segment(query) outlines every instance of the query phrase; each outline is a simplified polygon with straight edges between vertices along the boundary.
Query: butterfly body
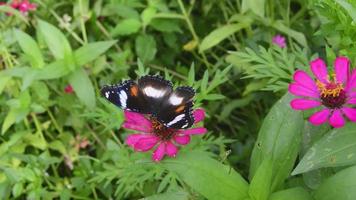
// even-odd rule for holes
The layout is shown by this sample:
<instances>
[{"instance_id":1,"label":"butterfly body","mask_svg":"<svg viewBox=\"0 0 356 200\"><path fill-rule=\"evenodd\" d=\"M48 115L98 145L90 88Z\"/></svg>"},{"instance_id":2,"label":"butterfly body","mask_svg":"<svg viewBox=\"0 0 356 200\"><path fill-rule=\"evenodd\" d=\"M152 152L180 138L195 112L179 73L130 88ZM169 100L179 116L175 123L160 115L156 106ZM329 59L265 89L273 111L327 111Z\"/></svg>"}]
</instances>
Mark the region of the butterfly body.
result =
<instances>
[{"instance_id":1,"label":"butterfly body","mask_svg":"<svg viewBox=\"0 0 356 200\"><path fill-rule=\"evenodd\" d=\"M195 93L193 88L186 86L181 86L173 90L173 86L171 82L159 76L146 75L140 78L137 83L132 80L128 80L116 85L104 86L101 90L102 96L117 106L125 110L149 115L166 128L181 129L185 129L191 127L194 122L194 119L192 114L193 100Z\"/></svg>"}]
</instances>

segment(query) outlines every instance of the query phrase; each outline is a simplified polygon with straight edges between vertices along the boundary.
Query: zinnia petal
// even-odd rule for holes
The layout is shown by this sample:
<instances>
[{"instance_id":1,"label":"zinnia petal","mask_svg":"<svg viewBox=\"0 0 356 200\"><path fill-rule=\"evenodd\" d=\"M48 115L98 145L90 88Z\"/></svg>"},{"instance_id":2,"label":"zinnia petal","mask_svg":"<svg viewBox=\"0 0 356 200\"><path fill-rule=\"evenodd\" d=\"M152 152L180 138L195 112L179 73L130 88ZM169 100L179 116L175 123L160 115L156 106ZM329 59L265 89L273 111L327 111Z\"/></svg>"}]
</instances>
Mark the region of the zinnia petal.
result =
<instances>
[{"instance_id":1,"label":"zinnia petal","mask_svg":"<svg viewBox=\"0 0 356 200\"><path fill-rule=\"evenodd\" d=\"M175 157L178 151L178 149L172 142L168 141L167 143L166 141L166 154L171 157Z\"/></svg>"},{"instance_id":2,"label":"zinnia petal","mask_svg":"<svg viewBox=\"0 0 356 200\"><path fill-rule=\"evenodd\" d=\"M180 130L180 133L182 133L186 135L202 134L205 134L207 131L207 129L203 127L199 127L197 128L193 128L185 130Z\"/></svg>"},{"instance_id":3,"label":"zinnia petal","mask_svg":"<svg viewBox=\"0 0 356 200\"><path fill-rule=\"evenodd\" d=\"M356 97L352 98L351 98L345 103L348 104L356 104Z\"/></svg>"},{"instance_id":4,"label":"zinnia petal","mask_svg":"<svg viewBox=\"0 0 356 200\"><path fill-rule=\"evenodd\" d=\"M297 83L309 89L314 91L318 91L318 89L316 85L314 80L305 72L301 70L297 70L294 74L293 78L295 81Z\"/></svg>"},{"instance_id":5,"label":"zinnia petal","mask_svg":"<svg viewBox=\"0 0 356 200\"><path fill-rule=\"evenodd\" d=\"M310 97L319 98L319 93L316 91L311 90L297 83L292 83L290 84L289 85L289 89L288 87L289 92L297 96L301 96Z\"/></svg>"},{"instance_id":6,"label":"zinnia petal","mask_svg":"<svg viewBox=\"0 0 356 200\"><path fill-rule=\"evenodd\" d=\"M317 58L310 63L311 69L315 77L320 81L324 83L327 83L328 74L326 65L324 61L322 59L318 58Z\"/></svg>"},{"instance_id":7,"label":"zinnia petal","mask_svg":"<svg viewBox=\"0 0 356 200\"><path fill-rule=\"evenodd\" d=\"M122 125L123 128L134 130L141 131L147 133L149 133L151 130L152 129L146 126L140 125L135 124L137 123L128 122L124 122Z\"/></svg>"},{"instance_id":8,"label":"zinnia petal","mask_svg":"<svg viewBox=\"0 0 356 200\"><path fill-rule=\"evenodd\" d=\"M205 113L203 109L196 109L195 111L194 109L193 115L194 119L194 123L197 123L203 120L204 120L205 116Z\"/></svg>"},{"instance_id":9,"label":"zinnia petal","mask_svg":"<svg viewBox=\"0 0 356 200\"><path fill-rule=\"evenodd\" d=\"M348 58L344 57L337 57L334 63L334 68L336 76L336 80L339 82L344 83L347 81L349 73L349 68L350 62Z\"/></svg>"},{"instance_id":10,"label":"zinnia petal","mask_svg":"<svg viewBox=\"0 0 356 200\"><path fill-rule=\"evenodd\" d=\"M335 128L339 128L344 126L345 122L341 112L339 109L336 109L332 114L329 120L330 125L331 125Z\"/></svg>"},{"instance_id":11,"label":"zinnia petal","mask_svg":"<svg viewBox=\"0 0 356 200\"><path fill-rule=\"evenodd\" d=\"M345 107L341 109L343 110L342 111L348 119L349 119L353 122L356 122L356 108L349 108Z\"/></svg>"},{"instance_id":12,"label":"zinnia petal","mask_svg":"<svg viewBox=\"0 0 356 200\"><path fill-rule=\"evenodd\" d=\"M162 142L153 153L152 156L152 160L156 162L159 162L164 157L166 150L166 144L163 142Z\"/></svg>"},{"instance_id":13,"label":"zinnia petal","mask_svg":"<svg viewBox=\"0 0 356 200\"><path fill-rule=\"evenodd\" d=\"M132 147L134 147L134 146L137 142L138 140L142 138L148 137L151 135L143 134L132 134L128 136L127 136L126 140L126 144Z\"/></svg>"},{"instance_id":14,"label":"zinnia petal","mask_svg":"<svg viewBox=\"0 0 356 200\"><path fill-rule=\"evenodd\" d=\"M321 104L321 102L315 100L301 99L293 99L290 103L291 107L296 110L304 110L320 106Z\"/></svg>"},{"instance_id":15,"label":"zinnia petal","mask_svg":"<svg viewBox=\"0 0 356 200\"><path fill-rule=\"evenodd\" d=\"M190 135L175 135L177 136L173 136L175 137L173 138L175 142L181 145L185 145L189 143L191 138L190 139Z\"/></svg>"},{"instance_id":16,"label":"zinnia petal","mask_svg":"<svg viewBox=\"0 0 356 200\"><path fill-rule=\"evenodd\" d=\"M351 93L353 89L355 92L356 84L356 70L355 68L352 72L351 76L350 76L345 88L345 91L347 91L351 90Z\"/></svg>"},{"instance_id":17,"label":"zinnia petal","mask_svg":"<svg viewBox=\"0 0 356 200\"><path fill-rule=\"evenodd\" d=\"M326 108L327 109L324 109L315 113L311 116L310 116L309 120L312 124L317 125L318 125L322 124L326 122L330 114L330 110Z\"/></svg>"},{"instance_id":18,"label":"zinnia petal","mask_svg":"<svg viewBox=\"0 0 356 200\"><path fill-rule=\"evenodd\" d=\"M139 113L127 111L125 109L124 113L125 119L126 122L130 122L138 125L142 125L144 126L151 127L151 122L147 119L146 118L144 115Z\"/></svg>"},{"instance_id":19,"label":"zinnia petal","mask_svg":"<svg viewBox=\"0 0 356 200\"><path fill-rule=\"evenodd\" d=\"M149 137L145 137L138 140L134 145L134 149L137 151L143 151L143 152L147 151L151 149L158 143L159 139L159 138L155 136L151 136Z\"/></svg>"}]
</instances>

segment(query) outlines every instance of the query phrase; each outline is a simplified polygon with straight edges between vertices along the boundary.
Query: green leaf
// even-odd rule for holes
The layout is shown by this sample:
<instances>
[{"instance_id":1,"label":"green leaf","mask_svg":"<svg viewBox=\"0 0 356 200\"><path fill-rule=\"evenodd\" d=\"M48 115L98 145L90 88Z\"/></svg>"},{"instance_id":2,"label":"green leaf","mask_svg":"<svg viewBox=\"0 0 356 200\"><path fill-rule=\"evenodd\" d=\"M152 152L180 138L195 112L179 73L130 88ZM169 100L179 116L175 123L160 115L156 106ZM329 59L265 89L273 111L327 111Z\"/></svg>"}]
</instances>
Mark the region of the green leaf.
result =
<instances>
[{"instance_id":1,"label":"green leaf","mask_svg":"<svg viewBox=\"0 0 356 200\"><path fill-rule=\"evenodd\" d=\"M143 26L147 26L151 21L155 15L157 11L156 8L152 7L147 7L147 9L146 7L142 13L141 12L141 17L143 24Z\"/></svg>"},{"instance_id":2,"label":"green leaf","mask_svg":"<svg viewBox=\"0 0 356 200\"><path fill-rule=\"evenodd\" d=\"M0 74L0 96L1 94L3 91L3 90L5 87L7 83L11 78L10 76L7 76L3 74Z\"/></svg>"},{"instance_id":3,"label":"green leaf","mask_svg":"<svg viewBox=\"0 0 356 200\"><path fill-rule=\"evenodd\" d=\"M65 60L61 59L53 62L44 67L43 69L39 70L35 78L38 80L42 80L55 79L62 77L66 75L71 71L69 70L71 69L67 68Z\"/></svg>"},{"instance_id":4,"label":"green leaf","mask_svg":"<svg viewBox=\"0 0 356 200\"><path fill-rule=\"evenodd\" d=\"M339 4L339 5L343 7L350 16L355 24L356 22L356 8L354 7L349 3L344 0L335 0L335 2Z\"/></svg>"},{"instance_id":5,"label":"green leaf","mask_svg":"<svg viewBox=\"0 0 356 200\"><path fill-rule=\"evenodd\" d=\"M100 42L96 42L87 44L74 51L74 57L77 65L80 66L84 65L96 59L97 58L106 51L113 45L117 42L115 41L104 41Z\"/></svg>"},{"instance_id":6,"label":"green leaf","mask_svg":"<svg viewBox=\"0 0 356 200\"><path fill-rule=\"evenodd\" d=\"M269 156L272 156L273 164L273 174L271 190L272 192L281 186L290 173L294 164L299 151L302 137L302 132L304 123L301 111L292 110L290 106L290 102L293 97L289 94L286 94L273 106L264 121L260 129L256 143L252 153L250 171L250 177L253 177L259 167L264 159Z\"/></svg>"},{"instance_id":7,"label":"green leaf","mask_svg":"<svg viewBox=\"0 0 356 200\"><path fill-rule=\"evenodd\" d=\"M309 193L304 189L300 187L294 187L296 188L292 188L276 192L272 194L271 195L269 199L270 200L308 200L313 200L313 199Z\"/></svg>"},{"instance_id":8,"label":"green leaf","mask_svg":"<svg viewBox=\"0 0 356 200\"><path fill-rule=\"evenodd\" d=\"M179 29L178 21L174 21L171 19L158 19L156 18L151 21L150 26L151 26L155 29L162 32L178 32L178 33L182 32L180 28Z\"/></svg>"},{"instance_id":9,"label":"green leaf","mask_svg":"<svg viewBox=\"0 0 356 200\"><path fill-rule=\"evenodd\" d=\"M80 68L70 74L69 79L69 81L73 88L77 96L86 106L90 108L94 108L95 106L95 93L94 88L87 74L83 69Z\"/></svg>"},{"instance_id":10,"label":"green leaf","mask_svg":"<svg viewBox=\"0 0 356 200\"><path fill-rule=\"evenodd\" d=\"M271 158L267 157L266 158L266 159L262 162L251 181L249 189L249 194L252 200L267 200L270 193L272 177L273 166Z\"/></svg>"},{"instance_id":11,"label":"green leaf","mask_svg":"<svg viewBox=\"0 0 356 200\"><path fill-rule=\"evenodd\" d=\"M38 24L40 32L43 34L46 43L51 52L57 60L58 59L62 59L71 57L72 51L71 47L68 41L63 33L53 25L41 20L38 20Z\"/></svg>"},{"instance_id":12,"label":"green leaf","mask_svg":"<svg viewBox=\"0 0 356 200\"><path fill-rule=\"evenodd\" d=\"M136 38L135 45L136 52L140 59L145 63L150 61L153 60L157 51L156 46L156 42L153 36L149 35L141 35Z\"/></svg>"},{"instance_id":13,"label":"green leaf","mask_svg":"<svg viewBox=\"0 0 356 200\"><path fill-rule=\"evenodd\" d=\"M193 86L195 81L195 65L196 64L192 63L189 70L188 77L187 81L189 86Z\"/></svg>"},{"instance_id":14,"label":"green leaf","mask_svg":"<svg viewBox=\"0 0 356 200\"><path fill-rule=\"evenodd\" d=\"M323 182L320 187L316 190L315 195L315 199L318 200L355 200L356 198L356 186L355 182L356 178L356 166L353 166L338 172L334 175Z\"/></svg>"},{"instance_id":15,"label":"green leaf","mask_svg":"<svg viewBox=\"0 0 356 200\"><path fill-rule=\"evenodd\" d=\"M216 45L222 41L223 40L227 38L231 35L240 30L249 26L249 24L247 23L240 23L236 24L233 24L225 25L214 30L205 37L202 41L199 47L199 51L202 52Z\"/></svg>"},{"instance_id":16,"label":"green leaf","mask_svg":"<svg viewBox=\"0 0 356 200\"><path fill-rule=\"evenodd\" d=\"M15 36L22 50L26 55L28 57L32 67L37 68L42 68L44 65L44 61L40 50L38 45L34 39L29 35L25 33L20 30L14 30Z\"/></svg>"},{"instance_id":17,"label":"green leaf","mask_svg":"<svg viewBox=\"0 0 356 200\"><path fill-rule=\"evenodd\" d=\"M324 167L331 167L344 166L354 164L356 164L356 123L350 123L342 128L334 129L330 131L321 139L312 146L304 156L295 169L292 174L294 175L307 172L316 169Z\"/></svg>"},{"instance_id":18,"label":"green leaf","mask_svg":"<svg viewBox=\"0 0 356 200\"><path fill-rule=\"evenodd\" d=\"M17 182L13 187L12 189L12 193L15 198L21 195L23 191L24 187L23 189L23 184L22 182Z\"/></svg>"},{"instance_id":19,"label":"green leaf","mask_svg":"<svg viewBox=\"0 0 356 200\"><path fill-rule=\"evenodd\" d=\"M288 27L281 22L283 21L275 21L272 25L274 28L283 33L286 34L294 39L301 45L306 48L308 48L307 41L303 33L299 32L296 31Z\"/></svg>"},{"instance_id":20,"label":"green leaf","mask_svg":"<svg viewBox=\"0 0 356 200\"><path fill-rule=\"evenodd\" d=\"M250 10L257 15L261 16L259 17L264 17L265 13L265 0L243 0L242 2L241 9L242 13L247 12L245 11Z\"/></svg>"},{"instance_id":21,"label":"green leaf","mask_svg":"<svg viewBox=\"0 0 356 200\"><path fill-rule=\"evenodd\" d=\"M189 200L189 194L187 192L183 191L170 191L172 192L168 192L151 196L143 198L146 200L168 200L166 199L173 200Z\"/></svg>"},{"instance_id":22,"label":"green leaf","mask_svg":"<svg viewBox=\"0 0 356 200\"><path fill-rule=\"evenodd\" d=\"M235 171L229 167L209 157L207 153L191 151L185 154L181 153L177 158L172 159L168 159L162 162L162 165L166 166L170 171L177 173L181 180L183 181L193 189L201 194L206 198L210 200L233 199L238 200L242 200L247 197L248 185L246 181Z\"/></svg>"},{"instance_id":23,"label":"green leaf","mask_svg":"<svg viewBox=\"0 0 356 200\"><path fill-rule=\"evenodd\" d=\"M119 35L129 35L138 32L141 26L141 22L139 20L131 18L127 19L124 19L118 23L115 27L111 32L111 34L114 38L115 37Z\"/></svg>"}]
</instances>

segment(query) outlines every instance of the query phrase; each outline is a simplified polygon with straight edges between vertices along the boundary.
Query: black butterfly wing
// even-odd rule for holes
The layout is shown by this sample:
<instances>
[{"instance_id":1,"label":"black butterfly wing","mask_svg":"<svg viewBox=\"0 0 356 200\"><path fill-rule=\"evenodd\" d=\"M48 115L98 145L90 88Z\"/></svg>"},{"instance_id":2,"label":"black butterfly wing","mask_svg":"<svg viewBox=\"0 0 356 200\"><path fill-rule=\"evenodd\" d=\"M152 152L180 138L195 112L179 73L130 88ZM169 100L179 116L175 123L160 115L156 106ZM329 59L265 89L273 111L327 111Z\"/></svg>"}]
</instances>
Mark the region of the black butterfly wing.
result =
<instances>
[{"instance_id":1,"label":"black butterfly wing","mask_svg":"<svg viewBox=\"0 0 356 200\"><path fill-rule=\"evenodd\" d=\"M160 111L157 116L158 121L159 121L167 127L177 129L186 129L192 126L194 122L194 118L192 112L193 103L193 99L195 92L193 88L187 86L179 87L166 98L163 102L161 106Z\"/></svg>"},{"instance_id":2,"label":"black butterfly wing","mask_svg":"<svg viewBox=\"0 0 356 200\"><path fill-rule=\"evenodd\" d=\"M138 86L138 84L131 80L128 80L116 85L108 85L104 86L101 90L101 95L112 103L121 108L125 110L142 113L143 114L147 114L150 112L149 107L149 103L147 102Z\"/></svg>"},{"instance_id":3,"label":"black butterfly wing","mask_svg":"<svg viewBox=\"0 0 356 200\"><path fill-rule=\"evenodd\" d=\"M148 109L152 115L156 117L158 112L162 109L161 105L164 100L165 99L171 94L173 90L172 87L172 83L169 81L164 79L163 77L159 76L146 75L146 76L141 77L138 81L138 86L146 102L148 102Z\"/></svg>"}]
</instances>

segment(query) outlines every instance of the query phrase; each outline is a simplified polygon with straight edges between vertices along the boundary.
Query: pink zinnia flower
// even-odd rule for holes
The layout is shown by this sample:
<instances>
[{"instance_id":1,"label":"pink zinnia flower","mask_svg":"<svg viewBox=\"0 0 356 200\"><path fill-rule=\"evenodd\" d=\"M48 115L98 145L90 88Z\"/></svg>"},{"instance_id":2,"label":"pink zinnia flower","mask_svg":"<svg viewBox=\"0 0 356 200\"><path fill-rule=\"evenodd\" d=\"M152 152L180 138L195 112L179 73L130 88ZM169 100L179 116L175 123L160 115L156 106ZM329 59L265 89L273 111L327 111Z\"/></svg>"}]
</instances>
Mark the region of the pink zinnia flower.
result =
<instances>
[{"instance_id":1,"label":"pink zinnia flower","mask_svg":"<svg viewBox=\"0 0 356 200\"><path fill-rule=\"evenodd\" d=\"M336 128L343 127L345 123L343 115L345 116L350 120L354 122L356 121L356 109L351 107L356 104L356 68L350 74L350 61L345 57L339 57L335 59L334 68L334 73L329 77L326 65L322 59L316 59L310 63L311 70L316 78L316 81L311 78L307 73L301 70L297 70L294 75L294 83L289 84L289 92L302 98L295 99L291 101L291 107L296 110L304 110L321 106L323 108L309 117L309 121L315 125L319 125L329 121L329 124Z\"/></svg>"},{"instance_id":2,"label":"pink zinnia flower","mask_svg":"<svg viewBox=\"0 0 356 200\"><path fill-rule=\"evenodd\" d=\"M29 0L13 0L11 4L10 4L12 8L17 9L21 12L25 14L29 12L27 11L31 11L36 10L37 5L29 2Z\"/></svg>"},{"instance_id":3,"label":"pink zinnia flower","mask_svg":"<svg viewBox=\"0 0 356 200\"><path fill-rule=\"evenodd\" d=\"M273 37L272 42L272 43L277 45L282 48L285 48L286 46L285 37L284 37L280 35L277 35Z\"/></svg>"},{"instance_id":4,"label":"pink zinnia flower","mask_svg":"<svg viewBox=\"0 0 356 200\"><path fill-rule=\"evenodd\" d=\"M189 143L191 135L199 134L203 134L208 131L203 127L199 127L188 129L176 129L168 128L164 126L154 118L148 118L144 115L139 113L127 111L125 109L125 121L122 127L129 129L138 131L141 133L133 134L129 135L126 139L126 143L137 151L145 152L150 150L155 147L157 147L152 155L152 160L159 162L166 154L170 157L175 157L178 152L178 149L176 145L185 145ZM202 109L198 109L193 112L194 120L195 124L201 121L205 118L205 114Z\"/></svg>"},{"instance_id":5,"label":"pink zinnia flower","mask_svg":"<svg viewBox=\"0 0 356 200\"><path fill-rule=\"evenodd\" d=\"M73 88L70 84L66 86L64 90L66 92L64 93L70 94L74 92Z\"/></svg>"}]
</instances>

